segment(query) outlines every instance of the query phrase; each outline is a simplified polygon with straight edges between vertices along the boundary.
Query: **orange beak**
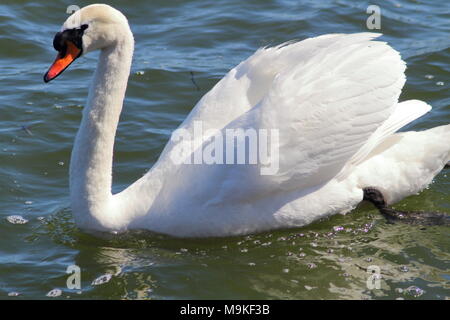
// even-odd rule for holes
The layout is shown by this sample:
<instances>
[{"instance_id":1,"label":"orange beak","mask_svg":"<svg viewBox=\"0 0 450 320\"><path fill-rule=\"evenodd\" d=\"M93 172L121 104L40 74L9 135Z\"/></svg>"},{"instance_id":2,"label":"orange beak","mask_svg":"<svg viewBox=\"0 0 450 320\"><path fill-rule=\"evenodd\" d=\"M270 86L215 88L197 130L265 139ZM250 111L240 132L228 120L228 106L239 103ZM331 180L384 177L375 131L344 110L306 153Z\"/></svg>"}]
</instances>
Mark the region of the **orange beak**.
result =
<instances>
[{"instance_id":1,"label":"orange beak","mask_svg":"<svg viewBox=\"0 0 450 320\"><path fill-rule=\"evenodd\" d=\"M74 61L80 56L81 56L82 50L76 47L71 41L67 41L65 45L67 46L64 57L60 51L56 59L47 72L44 77L44 80L46 83L54 79L58 76Z\"/></svg>"}]
</instances>

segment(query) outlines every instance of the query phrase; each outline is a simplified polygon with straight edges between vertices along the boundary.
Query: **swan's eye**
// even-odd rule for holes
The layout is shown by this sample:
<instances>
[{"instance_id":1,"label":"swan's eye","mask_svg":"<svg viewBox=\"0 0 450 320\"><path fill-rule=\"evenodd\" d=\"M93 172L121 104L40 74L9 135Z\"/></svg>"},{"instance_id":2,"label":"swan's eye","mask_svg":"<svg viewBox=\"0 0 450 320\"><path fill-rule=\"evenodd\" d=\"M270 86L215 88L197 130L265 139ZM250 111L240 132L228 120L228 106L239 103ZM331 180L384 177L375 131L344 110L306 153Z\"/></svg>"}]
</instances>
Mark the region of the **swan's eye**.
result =
<instances>
[{"instance_id":1,"label":"swan's eye","mask_svg":"<svg viewBox=\"0 0 450 320\"><path fill-rule=\"evenodd\" d=\"M86 24L82 24L84 25L81 25L80 29L83 31L87 29L89 26Z\"/></svg>"}]
</instances>

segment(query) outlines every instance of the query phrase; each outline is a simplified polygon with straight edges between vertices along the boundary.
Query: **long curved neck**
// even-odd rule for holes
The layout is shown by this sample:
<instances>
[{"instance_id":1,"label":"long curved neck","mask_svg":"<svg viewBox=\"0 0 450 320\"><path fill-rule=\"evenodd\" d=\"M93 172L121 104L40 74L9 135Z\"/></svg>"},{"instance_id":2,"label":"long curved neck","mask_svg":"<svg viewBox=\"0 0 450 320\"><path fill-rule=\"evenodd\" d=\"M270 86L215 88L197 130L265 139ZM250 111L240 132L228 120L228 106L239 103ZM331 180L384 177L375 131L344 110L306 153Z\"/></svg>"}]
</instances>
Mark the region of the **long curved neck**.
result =
<instances>
[{"instance_id":1,"label":"long curved neck","mask_svg":"<svg viewBox=\"0 0 450 320\"><path fill-rule=\"evenodd\" d=\"M73 214L78 225L92 227L96 225L96 229L109 229L114 228L114 218L111 206L112 166L115 135L121 112L131 66L134 45L134 41L131 32L124 32L124 36L113 46L101 50L100 58L88 96L87 104L84 110L80 127L73 148L70 166L70 190Z\"/></svg>"}]
</instances>

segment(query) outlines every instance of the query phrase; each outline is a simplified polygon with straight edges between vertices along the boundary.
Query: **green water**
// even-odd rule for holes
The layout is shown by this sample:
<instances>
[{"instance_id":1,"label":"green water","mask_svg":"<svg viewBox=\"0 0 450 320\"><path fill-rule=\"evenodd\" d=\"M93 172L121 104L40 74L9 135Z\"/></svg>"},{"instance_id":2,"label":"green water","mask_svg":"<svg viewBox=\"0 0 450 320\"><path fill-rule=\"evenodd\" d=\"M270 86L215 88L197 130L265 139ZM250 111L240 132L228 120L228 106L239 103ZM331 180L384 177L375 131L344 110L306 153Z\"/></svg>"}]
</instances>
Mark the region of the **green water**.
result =
<instances>
[{"instance_id":1,"label":"green water","mask_svg":"<svg viewBox=\"0 0 450 320\"><path fill-rule=\"evenodd\" d=\"M336 216L301 229L271 232L243 237L195 240L183 240L145 234L138 234L100 239L81 233L74 225L69 207L68 170L71 149L97 56L92 54L80 59L55 82L45 85L41 79L55 55L52 45L53 36L67 16L66 8L75 1L37 1L1 0L0 10L0 299L45 299L47 292L58 287L62 291L61 299L205 299L229 298L234 299L442 299L450 298L450 263L449 228L388 224L370 207L361 208L346 216ZM116 142L114 173L114 191L121 190L141 176L156 160L171 133L186 116L197 101L231 68L262 46L334 32L366 32L367 2L340 1L236 1L108 1L127 15L136 39L136 51L125 104ZM450 4L447 0L425 1L398 0L381 2L381 31L385 34L384 39L401 52L408 65L407 82L401 99L422 99L434 106L431 112L405 129L419 130L450 123ZM397 204L401 209L432 210L450 213L449 170L442 172L428 189ZM75 264L81 268L81 290L66 288L67 267ZM381 289L370 290L365 283L369 275L365 269L372 265L381 268ZM21 215L30 221L23 225L11 224L5 218L11 215ZM114 274L108 283L93 286L92 281L103 274ZM406 289L413 285L422 290L417 297ZM77 5L84 6L90 2L78 0ZM343 227L342 231L333 232L335 226ZM13 292L20 293L16 298L7 295ZM191 71L199 89L191 80Z\"/></svg>"}]
</instances>

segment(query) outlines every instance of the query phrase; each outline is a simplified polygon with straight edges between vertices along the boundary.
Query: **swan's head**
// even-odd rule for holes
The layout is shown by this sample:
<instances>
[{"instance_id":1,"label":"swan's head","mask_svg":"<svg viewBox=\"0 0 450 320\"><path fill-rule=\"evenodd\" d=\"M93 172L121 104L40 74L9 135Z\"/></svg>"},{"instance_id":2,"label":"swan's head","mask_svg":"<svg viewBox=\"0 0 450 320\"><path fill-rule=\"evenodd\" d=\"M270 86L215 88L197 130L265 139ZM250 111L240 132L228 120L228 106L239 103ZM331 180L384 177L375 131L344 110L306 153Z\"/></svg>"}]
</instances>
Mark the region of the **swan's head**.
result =
<instances>
[{"instance_id":1,"label":"swan's head","mask_svg":"<svg viewBox=\"0 0 450 320\"><path fill-rule=\"evenodd\" d=\"M126 17L119 11L108 5L100 4L94 4L83 8L77 11L69 17L63 25L61 31L56 34L53 41L53 45L58 54L56 59L47 72L44 77L44 81L48 82L54 79L58 76L74 61L82 55L92 51L105 49L116 45L121 41L133 38Z\"/></svg>"}]
</instances>

